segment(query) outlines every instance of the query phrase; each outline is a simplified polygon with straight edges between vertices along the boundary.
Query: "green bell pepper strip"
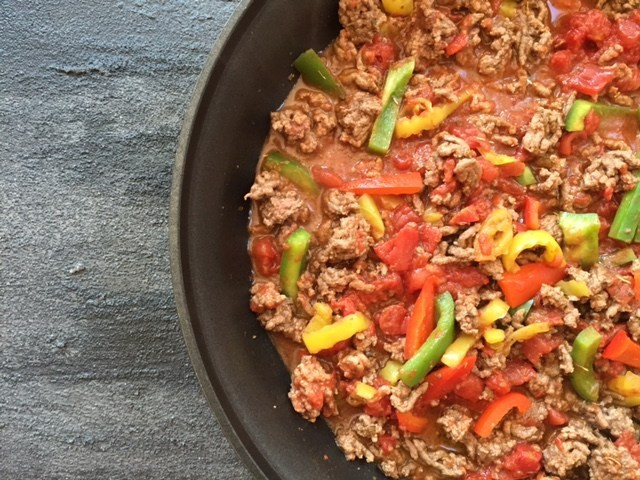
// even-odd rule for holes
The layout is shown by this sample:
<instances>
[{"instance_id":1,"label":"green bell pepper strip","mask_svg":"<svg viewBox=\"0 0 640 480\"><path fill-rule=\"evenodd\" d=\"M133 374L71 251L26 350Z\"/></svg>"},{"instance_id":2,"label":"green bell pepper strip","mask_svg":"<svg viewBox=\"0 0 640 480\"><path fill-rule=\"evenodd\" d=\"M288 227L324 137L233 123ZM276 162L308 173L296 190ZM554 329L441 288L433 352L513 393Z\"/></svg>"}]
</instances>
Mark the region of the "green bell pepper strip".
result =
<instances>
[{"instance_id":1,"label":"green bell pepper strip","mask_svg":"<svg viewBox=\"0 0 640 480\"><path fill-rule=\"evenodd\" d=\"M578 394L584 399L591 402L596 402L598 398L600 386L598 379L593 369L593 363L599 346L602 340L602 336L592 327L588 327L580 332L574 341L571 355L574 366L574 370L571 376L571 384Z\"/></svg>"},{"instance_id":2,"label":"green bell pepper strip","mask_svg":"<svg viewBox=\"0 0 640 480\"><path fill-rule=\"evenodd\" d=\"M400 369L400 378L408 387L414 387L421 383L429 371L438 363L448 347L454 341L455 333L455 304L453 298L449 292L445 292L437 297L435 303L436 311L438 318L436 327L431 333L423 345L418 350Z\"/></svg>"},{"instance_id":3,"label":"green bell pepper strip","mask_svg":"<svg viewBox=\"0 0 640 480\"><path fill-rule=\"evenodd\" d=\"M601 104L580 99L574 101L565 119L565 129L569 132L583 131L585 127L584 123L587 116L592 109L599 117L605 117L619 115L637 115L640 120L640 110L638 109L615 105Z\"/></svg>"},{"instance_id":4,"label":"green bell pepper strip","mask_svg":"<svg viewBox=\"0 0 640 480\"><path fill-rule=\"evenodd\" d=\"M333 75L318 55L313 49L309 49L301 54L293 63L294 67L299 71L304 81L308 84L316 87L328 93L336 96L341 99L346 98L345 90Z\"/></svg>"},{"instance_id":5,"label":"green bell pepper strip","mask_svg":"<svg viewBox=\"0 0 640 480\"><path fill-rule=\"evenodd\" d=\"M578 213L561 212L558 217L558 222L563 234L565 249L565 258L570 262L578 262L584 268L588 268L595 264L599 258L599 241L600 221L597 213L576 214Z\"/></svg>"},{"instance_id":6,"label":"green bell pepper strip","mask_svg":"<svg viewBox=\"0 0 640 480\"><path fill-rule=\"evenodd\" d=\"M389 71L386 79L382 97L382 110L378 116L373 126L371 135L368 146L369 150L377 154L383 155L388 152L394 132L400 109L400 104L408 83L413 73L415 66L415 60L411 58L393 66Z\"/></svg>"},{"instance_id":7,"label":"green bell pepper strip","mask_svg":"<svg viewBox=\"0 0 640 480\"><path fill-rule=\"evenodd\" d=\"M528 186L536 184L537 180L534 175L530 167L529 166L525 166L524 172L520 175L516 177L516 181L523 186Z\"/></svg>"},{"instance_id":8,"label":"green bell pepper strip","mask_svg":"<svg viewBox=\"0 0 640 480\"><path fill-rule=\"evenodd\" d=\"M617 251L613 254L607 256L606 260L613 264L617 266L622 266L633 262L637 257L633 249L629 247Z\"/></svg>"},{"instance_id":9,"label":"green bell pepper strip","mask_svg":"<svg viewBox=\"0 0 640 480\"><path fill-rule=\"evenodd\" d=\"M624 195L610 228L608 237L628 243L632 242L638 235L637 233L640 222L640 183L638 183L635 188ZM640 172L636 172L635 175L640 178Z\"/></svg>"},{"instance_id":10,"label":"green bell pepper strip","mask_svg":"<svg viewBox=\"0 0 640 480\"><path fill-rule=\"evenodd\" d=\"M286 241L286 246L282 254L280 270L280 278L282 290L286 296L295 300L298 293L298 287L297 282L306 266L307 256L311 239L311 234L302 227L290 234Z\"/></svg>"},{"instance_id":11,"label":"green bell pepper strip","mask_svg":"<svg viewBox=\"0 0 640 480\"><path fill-rule=\"evenodd\" d=\"M263 163L263 168L277 171L284 177L289 180L294 184L307 193L314 195L318 195L321 190L311 176L307 168L296 161L286 157L281 153L276 151L268 154Z\"/></svg>"},{"instance_id":12,"label":"green bell pepper strip","mask_svg":"<svg viewBox=\"0 0 640 480\"><path fill-rule=\"evenodd\" d=\"M521 311L524 311L524 316L522 320L526 319L526 318L529 314L534 303L534 299L530 299L517 307L509 309L509 313L512 317Z\"/></svg>"}]
</instances>

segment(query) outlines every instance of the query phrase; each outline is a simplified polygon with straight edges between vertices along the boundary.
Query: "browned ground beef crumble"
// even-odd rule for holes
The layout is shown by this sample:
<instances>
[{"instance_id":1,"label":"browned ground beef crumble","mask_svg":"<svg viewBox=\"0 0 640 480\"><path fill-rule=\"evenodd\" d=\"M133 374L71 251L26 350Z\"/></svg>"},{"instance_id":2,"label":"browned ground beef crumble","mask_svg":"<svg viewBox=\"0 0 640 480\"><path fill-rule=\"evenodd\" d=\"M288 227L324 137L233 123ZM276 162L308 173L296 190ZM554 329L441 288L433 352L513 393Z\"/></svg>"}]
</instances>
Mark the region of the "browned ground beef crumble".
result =
<instances>
[{"instance_id":1,"label":"browned ground beef crumble","mask_svg":"<svg viewBox=\"0 0 640 480\"><path fill-rule=\"evenodd\" d=\"M260 169L247 198L253 201L250 248L255 265L250 307L273 337L292 373L290 400L295 411L311 422L327 417L347 458L376 462L388 478L437 479L640 479L640 408L620 406L620 395L608 389L608 380L639 369L602 357L603 346L621 329L634 341L640 341L640 307L632 273L640 270L640 260L620 267L605 261L608 255L630 245L639 255L640 247L615 241L606 235L623 195L636 187L640 166L638 125L634 116L604 118L583 132L567 133L564 120L576 98L636 108L640 97L640 3L636 0L558 0L551 5L542 0L415 0L410 16L390 15L379 0L339 0L339 16L343 29L321 57L347 93L342 100L299 80L281 110L273 113L264 155L277 150L306 166L322 189L318 197L308 193L276 171ZM558 212L597 213L600 220L600 261L586 268L570 261L564 277L588 286L588 296L572 296L556 284L542 284L529 314L510 312L493 324L507 335L536 322L549 322L551 330L518 343L487 344L480 314L491 300L506 298L498 283L507 275L501 258L479 258L478 243L484 220L496 209L504 209L516 233L531 228L524 213L525 198L539 202L539 228L562 245L565 240L558 221ZM406 327L427 274L437 278L436 293L451 292L455 302L456 337L464 333L475 339L467 355L475 356L473 370L436 400L424 401L431 385L425 380L412 389L401 381L394 385L380 378L380 371L389 360L405 363ZM404 139L395 138L387 155L375 155L366 148L375 121L382 109L382 92L389 67L410 56L417 62L404 96L400 116L409 116L407 106L426 99L436 106L458 101L465 91L472 97L435 129ZM425 184L420 194L374 196L385 230L382 238L362 214L357 195L342 188L345 182L417 171ZM371 326L315 356L309 353L302 338L318 303L330 306L336 319L358 311L371 320ZM584 401L568 381L576 369L571 354L576 335L590 325L603 336L594 369L601 387L598 402ZM294 299L284 294L278 270L286 239L301 226L311 233L309 256ZM485 439L473 427L488 405L510 391L525 395L532 402L525 414L512 409ZM379 247L407 230L420 234L411 246L410 264L401 266L382 258ZM526 187L514 180L515 174L487 162L486 148L525 163L537 180ZM426 426L413 433L398 419L408 412L426 420ZM608 78L596 87L578 74L584 66ZM541 262L541 251L532 249L517 257L520 264ZM375 395L367 400L353 393L358 383L374 387Z\"/></svg>"}]
</instances>

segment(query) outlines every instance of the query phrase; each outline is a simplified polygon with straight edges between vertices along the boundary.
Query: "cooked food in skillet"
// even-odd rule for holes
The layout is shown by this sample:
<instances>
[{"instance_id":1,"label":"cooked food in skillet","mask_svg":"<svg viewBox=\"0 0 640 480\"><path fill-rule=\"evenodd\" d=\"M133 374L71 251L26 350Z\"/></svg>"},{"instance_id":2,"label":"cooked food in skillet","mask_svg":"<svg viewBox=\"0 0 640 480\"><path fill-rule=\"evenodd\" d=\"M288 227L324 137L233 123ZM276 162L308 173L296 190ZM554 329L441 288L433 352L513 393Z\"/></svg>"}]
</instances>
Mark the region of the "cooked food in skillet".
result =
<instances>
[{"instance_id":1,"label":"cooked food in skillet","mask_svg":"<svg viewBox=\"0 0 640 480\"><path fill-rule=\"evenodd\" d=\"M254 267L251 306L293 373L289 395L293 408L310 422L326 417L346 458L376 462L389 478L490 480L540 479L640 479L640 270L639 101L640 95L640 3L636 0L600 0L597 5L581 0L389 0L339 0L341 33L321 54L307 49L293 63L302 76L280 110L271 114L271 128L248 199L253 200L249 245Z\"/></svg>"}]
</instances>

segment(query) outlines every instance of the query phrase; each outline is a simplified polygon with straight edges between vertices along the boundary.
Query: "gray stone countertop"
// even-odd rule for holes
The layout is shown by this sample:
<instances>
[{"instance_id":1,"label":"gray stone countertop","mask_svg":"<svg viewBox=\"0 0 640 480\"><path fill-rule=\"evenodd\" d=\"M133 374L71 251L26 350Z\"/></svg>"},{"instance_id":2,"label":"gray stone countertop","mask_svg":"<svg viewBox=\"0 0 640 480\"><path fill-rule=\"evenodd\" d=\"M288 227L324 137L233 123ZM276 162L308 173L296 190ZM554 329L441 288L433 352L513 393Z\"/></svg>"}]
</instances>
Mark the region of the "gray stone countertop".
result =
<instances>
[{"instance_id":1,"label":"gray stone countertop","mask_svg":"<svg viewBox=\"0 0 640 480\"><path fill-rule=\"evenodd\" d=\"M250 479L209 410L189 363L172 297L168 249L168 209L171 174L178 134L191 91L209 50L239 2L235 0L0 0L0 479Z\"/></svg>"}]
</instances>

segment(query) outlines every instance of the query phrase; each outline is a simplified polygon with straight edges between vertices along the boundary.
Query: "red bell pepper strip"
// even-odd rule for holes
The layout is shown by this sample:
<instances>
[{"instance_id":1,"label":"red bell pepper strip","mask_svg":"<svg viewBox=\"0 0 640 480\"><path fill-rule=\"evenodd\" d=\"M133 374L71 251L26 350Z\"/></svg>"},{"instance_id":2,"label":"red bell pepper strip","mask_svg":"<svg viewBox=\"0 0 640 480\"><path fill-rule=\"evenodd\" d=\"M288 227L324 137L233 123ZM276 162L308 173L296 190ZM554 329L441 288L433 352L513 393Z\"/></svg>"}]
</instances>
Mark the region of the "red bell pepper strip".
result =
<instances>
[{"instance_id":1,"label":"red bell pepper strip","mask_svg":"<svg viewBox=\"0 0 640 480\"><path fill-rule=\"evenodd\" d=\"M640 368L640 345L630 339L625 331L621 330L612 339L603 352L602 356L606 359L619 362L636 368Z\"/></svg>"},{"instance_id":2,"label":"red bell pepper strip","mask_svg":"<svg viewBox=\"0 0 640 480\"><path fill-rule=\"evenodd\" d=\"M639 302L640 302L640 270L638 270L633 272L634 284L634 292L635 300Z\"/></svg>"},{"instance_id":3,"label":"red bell pepper strip","mask_svg":"<svg viewBox=\"0 0 640 480\"><path fill-rule=\"evenodd\" d=\"M525 224L527 228L532 230L536 230L540 229L540 212L541 202L533 197L527 196L525 197L524 214L524 218Z\"/></svg>"},{"instance_id":4,"label":"red bell pepper strip","mask_svg":"<svg viewBox=\"0 0 640 480\"><path fill-rule=\"evenodd\" d=\"M411 316L408 322L404 354L406 360L410 359L424 343L434 328L435 324L434 303L435 305L435 282L433 277L429 277L424 283L420 294L417 299Z\"/></svg>"},{"instance_id":5,"label":"red bell pepper strip","mask_svg":"<svg viewBox=\"0 0 640 480\"><path fill-rule=\"evenodd\" d=\"M473 355L464 358L458 366L453 368L446 366L428 375L426 379L429 385L428 389L421 400L426 403L442 398L453 390L459 382L469 374L475 365L477 356Z\"/></svg>"},{"instance_id":6,"label":"red bell pepper strip","mask_svg":"<svg viewBox=\"0 0 640 480\"><path fill-rule=\"evenodd\" d=\"M423 432L426 428L428 424L428 418L418 416L410 412L400 412L396 412L396 413L400 429L409 432L418 434Z\"/></svg>"},{"instance_id":7,"label":"red bell pepper strip","mask_svg":"<svg viewBox=\"0 0 640 480\"><path fill-rule=\"evenodd\" d=\"M474 432L479 436L483 438L488 438L494 429L512 408L517 408L520 414L526 413L532 405L532 401L527 397L521 393L515 392L510 392L494 401L490 404L478 419L474 427Z\"/></svg>"},{"instance_id":8,"label":"red bell pepper strip","mask_svg":"<svg viewBox=\"0 0 640 480\"><path fill-rule=\"evenodd\" d=\"M521 266L519 270L515 273L505 272L503 279L498 282L500 287L505 295L506 302L513 308L517 307L535 296L539 291L543 284L554 284L563 279L566 274L566 267L555 267L539 262Z\"/></svg>"},{"instance_id":9,"label":"red bell pepper strip","mask_svg":"<svg viewBox=\"0 0 640 480\"><path fill-rule=\"evenodd\" d=\"M517 177L523 174L526 166L523 162L518 161L512 163L501 165L498 167L501 175L504 177Z\"/></svg>"},{"instance_id":10,"label":"red bell pepper strip","mask_svg":"<svg viewBox=\"0 0 640 480\"><path fill-rule=\"evenodd\" d=\"M400 173L392 175L383 175L376 177L359 179L347 182L340 187L342 191L349 191L357 194L388 195L414 194L419 193L423 190L424 186L421 174L418 172L410 172L406 173Z\"/></svg>"}]
</instances>

